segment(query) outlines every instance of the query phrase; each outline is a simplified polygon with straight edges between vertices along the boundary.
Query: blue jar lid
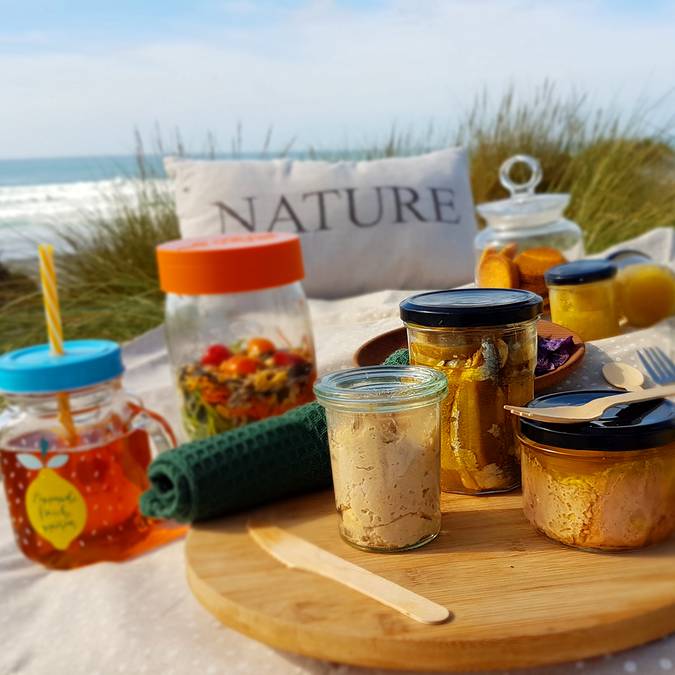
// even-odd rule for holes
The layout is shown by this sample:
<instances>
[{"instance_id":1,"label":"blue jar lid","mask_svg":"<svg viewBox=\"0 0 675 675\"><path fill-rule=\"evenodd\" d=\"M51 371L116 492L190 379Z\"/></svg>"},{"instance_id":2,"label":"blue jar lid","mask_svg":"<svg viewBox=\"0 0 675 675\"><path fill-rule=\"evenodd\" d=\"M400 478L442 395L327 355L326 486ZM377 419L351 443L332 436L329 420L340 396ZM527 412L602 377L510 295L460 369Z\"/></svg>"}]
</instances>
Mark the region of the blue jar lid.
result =
<instances>
[{"instance_id":1,"label":"blue jar lid","mask_svg":"<svg viewBox=\"0 0 675 675\"><path fill-rule=\"evenodd\" d=\"M548 286L565 285L577 285L609 279L614 277L617 272L617 266L613 263L606 260L581 260L556 266L548 270L545 274L545 281Z\"/></svg>"},{"instance_id":2,"label":"blue jar lid","mask_svg":"<svg viewBox=\"0 0 675 675\"><path fill-rule=\"evenodd\" d=\"M559 424L520 418L520 432L524 437L541 444L566 449L597 451L629 451L656 448L675 442L675 404L665 398L652 401L618 405L609 409L597 420L575 424ZM578 390L544 395L529 402L526 407L537 408L552 406L575 406L600 398L617 394L616 390L602 389L598 390Z\"/></svg>"},{"instance_id":3,"label":"blue jar lid","mask_svg":"<svg viewBox=\"0 0 675 675\"><path fill-rule=\"evenodd\" d=\"M121 349L117 343L105 340L75 340L64 342L65 355L59 356L53 355L48 344L38 345L9 352L0 357L0 392L12 394L31 394L64 392L89 387L120 376L124 371L121 355Z\"/></svg>"}]
</instances>

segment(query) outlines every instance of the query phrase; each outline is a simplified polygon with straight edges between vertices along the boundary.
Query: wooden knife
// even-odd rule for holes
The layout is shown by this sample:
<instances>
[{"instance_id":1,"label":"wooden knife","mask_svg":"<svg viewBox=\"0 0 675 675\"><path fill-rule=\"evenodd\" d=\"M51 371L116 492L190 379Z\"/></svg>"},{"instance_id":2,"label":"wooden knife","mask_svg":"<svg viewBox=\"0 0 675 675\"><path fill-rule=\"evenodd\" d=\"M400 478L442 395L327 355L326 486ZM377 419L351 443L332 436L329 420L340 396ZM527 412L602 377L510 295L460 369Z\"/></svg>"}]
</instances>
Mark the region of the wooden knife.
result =
<instances>
[{"instance_id":1,"label":"wooden knife","mask_svg":"<svg viewBox=\"0 0 675 675\"><path fill-rule=\"evenodd\" d=\"M249 521L248 532L257 544L273 557L291 569L299 569L314 573L338 582L379 602L417 621L427 624L440 624L452 617L448 609L399 585L345 560L303 539L269 523Z\"/></svg>"}]
</instances>

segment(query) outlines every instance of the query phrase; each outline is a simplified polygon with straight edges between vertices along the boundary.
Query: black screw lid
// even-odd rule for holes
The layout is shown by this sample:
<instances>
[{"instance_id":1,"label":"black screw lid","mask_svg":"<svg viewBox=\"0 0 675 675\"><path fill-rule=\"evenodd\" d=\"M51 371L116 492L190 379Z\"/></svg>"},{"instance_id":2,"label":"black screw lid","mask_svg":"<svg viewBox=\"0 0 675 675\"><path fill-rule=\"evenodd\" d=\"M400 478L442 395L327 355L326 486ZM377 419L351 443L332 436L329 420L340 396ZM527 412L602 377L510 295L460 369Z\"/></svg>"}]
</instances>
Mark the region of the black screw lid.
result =
<instances>
[{"instance_id":1,"label":"black screw lid","mask_svg":"<svg viewBox=\"0 0 675 675\"><path fill-rule=\"evenodd\" d=\"M599 420L576 424L556 424L520 418L520 431L523 436L540 444L567 449L603 451L624 451L639 450L659 447L675 442L675 404L665 399L629 404L621 404L607 410ZM579 405L598 398L617 394L617 390L580 390L543 395L530 402L527 407L538 408L552 406Z\"/></svg>"},{"instance_id":2,"label":"black screw lid","mask_svg":"<svg viewBox=\"0 0 675 675\"><path fill-rule=\"evenodd\" d=\"M615 276L617 272L617 268L615 264L606 260L581 260L556 266L548 270L545 274L545 280L548 286L565 285L576 285L609 279Z\"/></svg>"},{"instance_id":3,"label":"black screw lid","mask_svg":"<svg viewBox=\"0 0 675 675\"><path fill-rule=\"evenodd\" d=\"M521 322L537 318L542 310L542 298L532 292L514 289L468 288L421 293L410 297L400 303L400 315L403 322L428 327L466 327L497 326Z\"/></svg>"}]
</instances>

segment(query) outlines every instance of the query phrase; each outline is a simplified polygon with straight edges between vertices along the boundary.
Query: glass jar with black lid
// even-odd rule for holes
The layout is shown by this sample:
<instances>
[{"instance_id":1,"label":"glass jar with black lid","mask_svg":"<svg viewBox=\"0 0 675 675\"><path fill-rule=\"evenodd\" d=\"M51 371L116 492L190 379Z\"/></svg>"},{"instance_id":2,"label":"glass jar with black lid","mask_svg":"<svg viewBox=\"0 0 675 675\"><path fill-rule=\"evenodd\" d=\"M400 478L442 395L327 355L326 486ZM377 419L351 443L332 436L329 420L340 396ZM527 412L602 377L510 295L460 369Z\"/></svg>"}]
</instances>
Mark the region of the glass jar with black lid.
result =
<instances>
[{"instance_id":1,"label":"glass jar with black lid","mask_svg":"<svg viewBox=\"0 0 675 675\"><path fill-rule=\"evenodd\" d=\"M411 364L431 366L447 376L449 393L441 407L441 487L443 491L471 494L509 491L521 484L514 424L504 410L504 404L524 405L533 398L537 340L536 323L542 308L542 298L532 292L513 289L458 289L417 294L404 300L400 306L401 317L406 324Z\"/></svg>"},{"instance_id":2,"label":"glass jar with black lid","mask_svg":"<svg viewBox=\"0 0 675 675\"><path fill-rule=\"evenodd\" d=\"M545 273L545 278L549 293L551 318L553 322L563 326L578 334L585 341L602 339L614 336L620 332L619 315L616 298L615 279L617 272L617 266L608 260L582 260L553 267Z\"/></svg>"},{"instance_id":3,"label":"glass jar with black lid","mask_svg":"<svg viewBox=\"0 0 675 675\"><path fill-rule=\"evenodd\" d=\"M586 549L617 550L638 548L664 540L675 530L675 403L662 400L619 405L606 411L599 420L577 424L555 424L521 418L518 436L521 449L524 512L533 526L548 537L567 545ZM589 390L550 394L533 400L530 408L579 404L617 393L613 390Z\"/></svg>"}]
</instances>

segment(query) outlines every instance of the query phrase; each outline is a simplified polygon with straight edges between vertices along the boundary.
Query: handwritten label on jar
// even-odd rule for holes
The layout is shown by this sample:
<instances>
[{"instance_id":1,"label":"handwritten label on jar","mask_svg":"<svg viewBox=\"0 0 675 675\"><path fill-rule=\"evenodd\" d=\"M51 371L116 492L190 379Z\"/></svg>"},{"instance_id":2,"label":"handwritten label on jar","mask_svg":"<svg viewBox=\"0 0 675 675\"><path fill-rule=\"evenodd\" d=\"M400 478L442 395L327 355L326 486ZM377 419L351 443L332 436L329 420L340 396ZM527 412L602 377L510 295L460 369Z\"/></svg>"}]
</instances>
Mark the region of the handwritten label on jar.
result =
<instances>
[{"instance_id":1,"label":"handwritten label on jar","mask_svg":"<svg viewBox=\"0 0 675 675\"><path fill-rule=\"evenodd\" d=\"M54 470L66 464L68 460L68 455L57 455L49 459L45 464L35 455L21 454L17 458L26 468L39 470L37 476L29 486L25 496L26 510L29 521L34 530L58 550L65 550L84 528L87 520L87 509L85 501L79 491L74 485L57 474Z\"/></svg>"}]
</instances>

